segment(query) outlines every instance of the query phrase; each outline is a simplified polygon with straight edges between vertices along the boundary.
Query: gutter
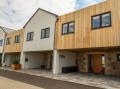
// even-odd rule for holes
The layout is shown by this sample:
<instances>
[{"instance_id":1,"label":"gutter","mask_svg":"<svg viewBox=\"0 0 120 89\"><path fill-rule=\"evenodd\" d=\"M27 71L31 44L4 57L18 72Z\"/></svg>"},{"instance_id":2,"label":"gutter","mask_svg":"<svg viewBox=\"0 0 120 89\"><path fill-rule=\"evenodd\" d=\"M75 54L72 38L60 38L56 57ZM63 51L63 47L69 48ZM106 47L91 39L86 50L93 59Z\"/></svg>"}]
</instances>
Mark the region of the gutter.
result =
<instances>
[{"instance_id":1,"label":"gutter","mask_svg":"<svg viewBox=\"0 0 120 89\"><path fill-rule=\"evenodd\" d=\"M55 26L54 35L54 39L53 50L56 50L56 32L57 28L56 30L57 26L57 23L59 19L57 15L56 18Z\"/></svg>"}]
</instances>

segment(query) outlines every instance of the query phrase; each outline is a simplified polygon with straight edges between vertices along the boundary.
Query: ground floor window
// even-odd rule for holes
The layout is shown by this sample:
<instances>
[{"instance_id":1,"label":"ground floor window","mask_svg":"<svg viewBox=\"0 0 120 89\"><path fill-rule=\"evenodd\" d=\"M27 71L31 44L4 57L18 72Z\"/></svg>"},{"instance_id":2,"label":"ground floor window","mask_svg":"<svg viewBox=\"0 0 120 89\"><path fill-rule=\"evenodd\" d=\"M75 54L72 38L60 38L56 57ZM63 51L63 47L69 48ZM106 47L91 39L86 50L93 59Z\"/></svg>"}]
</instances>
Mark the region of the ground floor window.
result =
<instances>
[{"instance_id":1,"label":"ground floor window","mask_svg":"<svg viewBox=\"0 0 120 89\"><path fill-rule=\"evenodd\" d=\"M117 54L117 61L120 61L120 54Z\"/></svg>"},{"instance_id":2,"label":"ground floor window","mask_svg":"<svg viewBox=\"0 0 120 89\"><path fill-rule=\"evenodd\" d=\"M105 68L105 55L102 55L102 67Z\"/></svg>"}]
</instances>

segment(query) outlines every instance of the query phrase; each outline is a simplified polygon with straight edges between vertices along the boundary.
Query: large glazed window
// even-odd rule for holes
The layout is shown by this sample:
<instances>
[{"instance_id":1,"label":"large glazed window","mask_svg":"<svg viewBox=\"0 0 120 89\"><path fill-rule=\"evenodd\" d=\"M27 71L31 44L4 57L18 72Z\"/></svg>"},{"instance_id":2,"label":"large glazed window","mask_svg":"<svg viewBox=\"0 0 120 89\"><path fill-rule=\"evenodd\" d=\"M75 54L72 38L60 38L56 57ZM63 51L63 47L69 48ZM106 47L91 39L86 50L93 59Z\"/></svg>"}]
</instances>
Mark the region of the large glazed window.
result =
<instances>
[{"instance_id":1,"label":"large glazed window","mask_svg":"<svg viewBox=\"0 0 120 89\"><path fill-rule=\"evenodd\" d=\"M0 40L0 46L4 45L3 44L3 40L4 39Z\"/></svg>"},{"instance_id":2,"label":"large glazed window","mask_svg":"<svg viewBox=\"0 0 120 89\"><path fill-rule=\"evenodd\" d=\"M31 32L27 33L27 41L32 41L33 39L34 32Z\"/></svg>"},{"instance_id":3,"label":"large glazed window","mask_svg":"<svg viewBox=\"0 0 120 89\"><path fill-rule=\"evenodd\" d=\"M49 38L50 32L50 28L44 28L46 29L42 29L41 32L41 39L45 38Z\"/></svg>"},{"instance_id":4,"label":"large glazed window","mask_svg":"<svg viewBox=\"0 0 120 89\"><path fill-rule=\"evenodd\" d=\"M100 14L98 15L92 16L92 27L93 31L95 29L106 27L110 27L111 25L111 12L107 12L107 13Z\"/></svg>"},{"instance_id":5,"label":"large glazed window","mask_svg":"<svg viewBox=\"0 0 120 89\"><path fill-rule=\"evenodd\" d=\"M62 35L67 34L74 33L74 28L75 30L74 26L75 28L74 23L75 22L70 22L62 24Z\"/></svg>"}]
</instances>

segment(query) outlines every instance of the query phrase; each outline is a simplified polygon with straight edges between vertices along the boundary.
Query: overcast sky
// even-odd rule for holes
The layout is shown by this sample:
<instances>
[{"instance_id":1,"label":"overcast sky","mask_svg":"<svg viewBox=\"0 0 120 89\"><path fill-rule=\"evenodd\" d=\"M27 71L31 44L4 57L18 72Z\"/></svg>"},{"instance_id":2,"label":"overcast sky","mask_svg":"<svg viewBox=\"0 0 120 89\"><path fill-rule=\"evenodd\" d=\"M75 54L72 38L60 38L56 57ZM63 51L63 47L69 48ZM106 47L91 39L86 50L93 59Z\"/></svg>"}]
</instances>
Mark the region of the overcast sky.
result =
<instances>
[{"instance_id":1,"label":"overcast sky","mask_svg":"<svg viewBox=\"0 0 120 89\"><path fill-rule=\"evenodd\" d=\"M0 26L3 26L15 29L19 29L23 27L23 26L34 13L38 8L41 8L57 14L60 15L70 12L71 12L77 9L85 7L90 5L95 4L104 0L0 0Z\"/></svg>"}]
</instances>

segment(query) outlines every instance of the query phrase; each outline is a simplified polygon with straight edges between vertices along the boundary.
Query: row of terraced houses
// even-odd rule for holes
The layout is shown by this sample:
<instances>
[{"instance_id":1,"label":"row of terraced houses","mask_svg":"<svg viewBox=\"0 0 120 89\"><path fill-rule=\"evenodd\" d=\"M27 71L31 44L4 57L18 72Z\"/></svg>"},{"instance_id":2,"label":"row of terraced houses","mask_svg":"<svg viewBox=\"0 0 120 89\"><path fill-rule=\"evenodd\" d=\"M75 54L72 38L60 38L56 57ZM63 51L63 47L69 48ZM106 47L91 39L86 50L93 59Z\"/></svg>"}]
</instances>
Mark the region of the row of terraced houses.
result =
<instances>
[{"instance_id":1,"label":"row of terraced houses","mask_svg":"<svg viewBox=\"0 0 120 89\"><path fill-rule=\"evenodd\" d=\"M24 26L23 29L18 30L14 30L0 26L0 59L2 66L10 67L13 62L13 58L19 61L22 66L22 69L37 68L46 70L50 70L53 74L64 73L74 72L93 73L97 74L116 75L114 76L120 75L120 20L120 0L107 0L107 1L85 8L60 16L58 16L55 14L42 9L38 9L35 13L30 19Z\"/></svg>"}]
</instances>

